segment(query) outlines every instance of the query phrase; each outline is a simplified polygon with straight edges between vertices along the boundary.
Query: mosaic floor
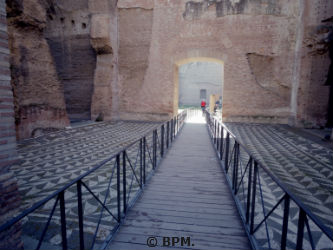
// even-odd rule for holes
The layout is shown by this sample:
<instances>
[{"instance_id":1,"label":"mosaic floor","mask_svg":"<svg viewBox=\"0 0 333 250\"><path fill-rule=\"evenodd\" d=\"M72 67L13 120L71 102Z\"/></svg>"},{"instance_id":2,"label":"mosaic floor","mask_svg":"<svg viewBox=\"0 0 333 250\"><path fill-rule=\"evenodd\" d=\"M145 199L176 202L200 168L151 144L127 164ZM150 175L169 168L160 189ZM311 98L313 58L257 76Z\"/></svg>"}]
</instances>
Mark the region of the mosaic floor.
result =
<instances>
[{"instance_id":1,"label":"mosaic floor","mask_svg":"<svg viewBox=\"0 0 333 250\"><path fill-rule=\"evenodd\" d=\"M21 211L30 207L37 202L69 183L77 177L85 173L99 163L115 154L161 124L157 123L145 122L130 122L120 121L109 123L101 123L64 130L20 142L18 146L19 155L21 160L19 164L15 165L11 168L17 178L22 201ZM110 184L110 196L107 204L111 210L116 208L115 202L116 192L116 173L112 174L116 160L112 160L93 174L83 180L102 201ZM51 201L23 220L23 235L25 247L36 248L38 238L46 222L55 201ZM69 240L69 248L78 249L78 232L73 228L77 228L77 206L76 187L74 186L65 192L67 224L67 233ZM83 202L85 218L89 218L85 223L85 233L93 235L96 223L99 218L101 209L96 200L83 188ZM61 238L59 227L60 223L60 214L57 208L48 230L43 247L55 249L60 246ZM103 240L108 235L108 230L103 230L103 224L114 223L113 218L104 214L102 223L98 233L98 239ZM128 148L128 156L133 165L137 158L139 142ZM128 167L128 179L127 188L137 190L138 186L133 181L133 174ZM147 144L151 142L151 132L147 137ZM86 237L87 244L91 243L91 237Z\"/></svg>"},{"instance_id":2,"label":"mosaic floor","mask_svg":"<svg viewBox=\"0 0 333 250\"><path fill-rule=\"evenodd\" d=\"M17 178L22 199L21 212L36 202L49 195L75 178L92 168L96 164L113 155L123 147L133 142L149 131L159 126L159 123L129 122L120 121L111 123L98 123L52 133L36 138L19 142L18 149L21 162L11 168ZM252 153L265 164L270 167L271 171L293 191L312 212L329 227L332 228L333 208L333 150L296 135L284 126L230 123L226 124L233 132ZM114 161L112 161L84 181L103 200L110 184L111 190L109 199L106 204L110 207L111 211L115 210L115 177L110 170L114 168ZM45 223L54 203L49 202L41 209L27 218L23 222L25 247L35 247L42 227ZM77 200L75 187L65 193L66 203L66 212L69 221L67 233L69 241L69 248L78 249L78 232L73 228L77 228ZM96 204L96 200L86 191L83 193L84 199L84 214L90 219L85 222L85 234L91 235L86 237L88 247L91 242L91 236L96 232L94 227L100 216L100 207ZM59 211L57 210L50 225L50 229L45 238L46 242L42 248L60 249L61 237L59 233ZM263 196L267 205L267 210L274 205L281 192L276 186L272 184L270 178L262 177ZM103 220L97 236L97 241L103 242L108 233L107 224L113 223L112 217L103 215ZM276 224L270 232L277 239L281 230L281 224L282 213L278 212L270 223ZM128 150L129 157L133 163L137 160L138 142ZM133 174L128 170L128 188L132 187L134 191L139 188L133 181ZM297 226L297 214L294 212L290 228L295 233L290 236L295 237ZM325 245L325 239L319 249L332 248ZM258 207L257 216L262 217L263 213ZM259 230L263 240L265 232ZM151 142L151 135L147 141Z\"/></svg>"},{"instance_id":3,"label":"mosaic floor","mask_svg":"<svg viewBox=\"0 0 333 250\"><path fill-rule=\"evenodd\" d=\"M313 142L290 131L287 126L279 125L248 124L234 123L227 123L226 125L257 159L265 165L317 218L329 228L333 230L333 150ZM261 177L262 197L258 196L261 204L261 199L265 200L266 213L272 208L281 197L283 193L279 187L273 183L268 175L263 174ZM280 208L270 222L273 226L271 228L270 233L276 240L280 238L283 214L282 207ZM333 249L332 243L315 228L314 233L315 243L319 249ZM291 218L291 227L292 233L290 237L296 237L298 218L298 211L295 204L291 204L292 209ZM247 154L241 152L244 171L247 160ZM259 206L257 216L262 218L264 212L261 206ZM266 233L263 229L259 238L266 239ZM294 247L290 241L289 245Z\"/></svg>"},{"instance_id":4,"label":"mosaic floor","mask_svg":"<svg viewBox=\"0 0 333 250\"><path fill-rule=\"evenodd\" d=\"M23 200L22 209L29 207L43 197L45 197L63 185L67 184L76 177L84 173L98 163L111 156L125 146L136 140L146 133L159 125L158 123L129 122L119 121L121 122L104 123L75 128L53 133L34 139L23 141L18 145L20 159L20 163L11 168L18 180L19 190Z\"/></svg>"}]
</instances>

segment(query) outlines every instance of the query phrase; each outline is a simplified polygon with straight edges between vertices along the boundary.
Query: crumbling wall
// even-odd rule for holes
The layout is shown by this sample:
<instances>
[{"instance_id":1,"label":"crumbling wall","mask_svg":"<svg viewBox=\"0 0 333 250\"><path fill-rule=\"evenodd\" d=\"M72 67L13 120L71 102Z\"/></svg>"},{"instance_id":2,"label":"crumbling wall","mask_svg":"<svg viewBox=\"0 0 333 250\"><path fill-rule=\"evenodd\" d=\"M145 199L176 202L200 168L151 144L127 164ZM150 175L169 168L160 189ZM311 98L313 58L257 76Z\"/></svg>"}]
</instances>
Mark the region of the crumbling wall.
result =
<instances>
[{"instance_id":1,"label":"crumbling wall","mask_svg":"<svg viewBox=\"0 0 333 250\"><path fill-rule=\"evenodd\" d=\"M146 119L161 119L176 112L178 96L177 73L183 59L206 58L203 60L219 60L224 62L223 112L223 121L266 122L273 122L295 124L305 124L306 119L314 124L323 124L327 118L328 88L323 85L329 66L328 54L322 41L327 32L327 23L320 23L332 13L332 1L326 0L316 2L308 0L298 1L278 0L274 1L248 0L238 0L164 1L124 0L118 2L120 26L119 37L120 45L119 49L120 105L122 114L127 117ZM153 11L146 11L150 5ZM136 27L136 23L140 23L142 27ZM150 22L149 15L153 15Z\"/></svg>"},{"instance_id":2,"label":"crumbling wall","mask_svg":"<svg viewBox=\"0 0 333 250\"><path fill-rule=\"evenodd\" d=\"M108 1L110 0L89 0L89 10L92 16L90 35L90 41L97 54L97 61L94 76L94 85L91 108L91 119L104 120L118 119L119 103L118 69L118 21L117 0Z\"/></svg>"},{"instance_id":3,"label":"crumbling wall","mask_svg":"<svg viewBox=\"0 0 333 250\"><path fill-rule=\"evenodd\" d=\"M294 110L297 114L296 119L296 125L308 127L319 126L325 126L328 118L328 111L330 84L328 77L331 61L329 55L329 44L333 31L333 2L329 0L319 1L315 1L305 0L303 7L303 18L302 22L303 35L299 51L300 58L299 61L299 84L294 90L295 100Z\"/></svg>"},{"instance_id":4,"label":"crumbling wall","mask_svg":"<svg viewBox=\"0 0 333 250\"><path fill-rule=\"evenodd\" d=\"M149 95L153 95L160 90L149 90L152 92L148 93L144 87L145 75L149 64L150 44L154 42L152 39L153 13L153 1L128 1L120 0L118 3L119 29L119 104L120 119L155 119L152 114L154 107L159 104Z\"/></svg>"},{"instance_id":5,"label":"crumbling wall","mask_svg":"<svg viewBox=\"0 0 333 250\"><path fill-rule=\"evenodd\" d=\"M15 114L15 119L17 134L17 138L26 138L32 136L35 130L46 128L63 128L69 124L66 112L62 85L58 78L53 58L47 42L43 35L43 31L46 26L47 13L46 12L47 6L42 5L39 1L35 0L15 1L17 0L7 0L7 14L10 52L11 84L14 92Z\"/></svg>"},{"instance_id":6,"label":"crumbling wall","mask_svg":"<svg viewBox=\"0 0 333 250\"><path fill-rule=\"evenodd\" d=\"M80 120L89 120L91 116L91 104L94 80L94 72L96 65L96 54L90 43L91 16L89 9L88 0L73 0L69 1L65 0L52 0L46 8L46 26L43 31L43 35L47 41L55 63L58 77L63 86L66 108L69 119L73 121Z\"/></svg>"},{"instance_id":7,"label":"crumbling wall","mask_svg":"<svg viewBox=\"0 0 333 250\"><path fill-rule=\"evenodd\" d=\"M224 62L223 113L223 121L262 121L287 123L291 115L290 102L296 33L297 21L295 17L299 14L299 7L298 2L284 0L274 1L249 1L245 0L201 1L170 1L154 0L153 11L142 10L136 6L145 1L126 1L127 7L120 9L119 17L120 21L119 74L123 94L121 98L121 105L123 113L127 112L128 116L137 117L141 119L164 119L176 112L178 96L177 73L182 61L186 59L205 58L204 60L216 60ZM141 28L135 25L131 28L134 23L142 23ZM140 115L130 114L132 110ZM152 14L152 21L147 17Z\"/></svg>"},{"instance_id":8,"label":"crumbling wall","mask_svg":"<svg viewBox=\"0 0 333 250\"><path fill-rule=\"evenodd\" d=\"M109 120L117 111L118 104L117 86L117 47L118 37L116 0L75 0L71 1L63 0L40 1L36 0L8 1L8 16L10 37L12 84L14 88L17 129L19 138L24 138L57 128L65 127L69 124L68 117L71 121L90 120L88 119Z\"/></svg>"},{"instance_id":9,"label":"crumbling wall","mask_svg":"<svg viewBox=\"0 0 333 250\"><path fill-rule=\"evenodd\" d=\"M17 182L15 176L9 171L9 167L18 160L16 149L15 127L14 116L13 94L10 82L9 57L8 38L7 34L6 13L6 9L5 0L0 0L0 226L15 215L20 205L20 198L18 192ZM23 245L20 238L21 234L21 227L19 223L17 223L6 231L0 233L0 249L21 249Z\"/></svg>"},{"instance_id":10,"label":"crumbling wall","mask_svg":"<svg viewBox=\"0 0 333 250\"><path fill-rule=\"evenodd\" d=\"M248 53L247 57L250 69L255 81L255 83L263 89L271 93L284 100L288 103L290 102L290 79L286 79L285 75L289 72L283 72L282 70L287 68L281 68L280 66L281 60L279 60L275 57L268 55L262 55L254 53Z\"/></svg>"}]
</instances>

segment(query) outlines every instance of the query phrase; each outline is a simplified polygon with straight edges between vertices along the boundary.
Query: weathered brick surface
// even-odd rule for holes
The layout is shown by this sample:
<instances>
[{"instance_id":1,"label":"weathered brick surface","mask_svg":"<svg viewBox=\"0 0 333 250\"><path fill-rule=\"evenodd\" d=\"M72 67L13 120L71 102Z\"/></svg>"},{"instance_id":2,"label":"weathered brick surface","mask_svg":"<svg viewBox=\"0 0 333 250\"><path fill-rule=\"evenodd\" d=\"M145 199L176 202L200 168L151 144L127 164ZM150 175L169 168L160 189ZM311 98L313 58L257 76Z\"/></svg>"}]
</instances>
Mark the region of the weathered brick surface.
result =
<instances>
[{"instance_id":1,"label":"weathered brick surface","mask_svg":"<svg viewBox=\"0 0 333 250\"><path fill-rule=\"evenodd\" d=\"M329 18L333 10L332 0L314 1L307 0L301 1L271 1L264 4L260 1L190 1L186 0L176 1L155 0L153 5L148 1L118 1L119 13L119 88L121 117L136 119L140 116L133 112L140 113L142 119L150 119L153 114L159 119L161 114L170 114L177 110L178 94L177 72L179 66L192 60L218 60L224 63L223 114L223 121L269 122L288 123L294 124L308 120L313 123L322 124L327 110L328 88L323 85L329 66L328 52L320 49L320 44L327 35L332 25L328 23L322 24L323 20ZM326 29L320 28L327 25Z\"/></svg>"},{"instance_id":2,"label":"weathered brick surface","mask_svg":"<svg viewBox=\"0 0 333 250\"><path fill-rule=\"evenodd\" d=\"M34 129L50 128L63 128L69 124L66 109L64 89L61 81L62 77L58 74L55 60L52 56L52 52L48 43L44 36L46 32L48 21L52 19L52 12L48 17L46 14L48 5L37 1L32 0L20 1L14 0L12 1L7 1L8 21L8 42L10 50L11 80L11 84L14 93L15 119L18 138L30 138ZM71 61L71 58L64 58L63 64L67 68L67 62ZM69 50L57 48L59 53L63 52L67 55ZM75 79L76 75L69 75L69 79ZM80 64L76 64L76 69L80 67ZM82 90L76 86L79 93ZM2 69L0 65L0 73ZM51 38L50 42L54 41Z\"/></svg>"},{"instance_id":3,"label":"weathered brick surface","mask_svg":"<svg viewBox=\"0 0 333 250\"><path fill-rule=\"evenodd\" d=\"M16 178L9 172L9 167L17 161L15 129L14 122L14 116L13 93L10 84L9 57L9 52L7 39L6 16L5 0L0 0L0 125L0 204L0 224L2 224L13 216L20 204L20 200ZM23 245L20 238L21 230L20 224L17 223L6 231L0 233L0 249L20 249Z\"/></svg>"}]
</instances>

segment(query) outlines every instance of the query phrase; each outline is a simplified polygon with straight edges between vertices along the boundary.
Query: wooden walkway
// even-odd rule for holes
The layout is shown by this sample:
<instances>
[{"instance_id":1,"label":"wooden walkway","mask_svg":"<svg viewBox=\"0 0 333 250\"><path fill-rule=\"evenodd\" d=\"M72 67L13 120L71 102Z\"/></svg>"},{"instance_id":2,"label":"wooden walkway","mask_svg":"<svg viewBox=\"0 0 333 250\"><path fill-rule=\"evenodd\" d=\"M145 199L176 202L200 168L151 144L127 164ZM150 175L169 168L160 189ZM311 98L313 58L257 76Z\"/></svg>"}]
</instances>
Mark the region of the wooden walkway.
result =
<instances>
[{"instance_id":1,"label":"wooden walkway","mask_svg":"<svg viewBox=\"0 0 333 250\"><path fill-rule=\"evenodd\" d=\"M225 179L221 170L207 131L206 124L201 123L187 123L145 189L142 196L127 214L126 220L113 240L106 248L116 250L129 249L162 249L166 248L187 249L251 249L250 245ZM155 236L158 244L155 248L147 246L147 239L150 244L156 243L154 239L148 239ZM184 237L183 242L180 237Z\"/></svg>"}]
</instances>

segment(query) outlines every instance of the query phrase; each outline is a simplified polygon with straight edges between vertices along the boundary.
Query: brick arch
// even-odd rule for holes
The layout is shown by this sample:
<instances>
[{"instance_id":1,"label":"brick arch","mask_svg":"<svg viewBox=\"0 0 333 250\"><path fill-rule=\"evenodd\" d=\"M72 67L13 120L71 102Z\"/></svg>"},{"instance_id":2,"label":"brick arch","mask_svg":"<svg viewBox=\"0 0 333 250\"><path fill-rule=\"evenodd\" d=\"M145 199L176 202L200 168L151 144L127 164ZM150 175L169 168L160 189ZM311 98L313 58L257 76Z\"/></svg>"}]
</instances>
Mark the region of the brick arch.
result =
<instances>
[{"instance_id":1,"label":"brick arch","mask_svg":"<svg viewBox=\"0 0 333 250\"><path fill-rule=\"evenodd\" d=\"M193 62L212 62L220 64L222 68L222 78L223 80L224 71L224 67L225 61L220 58L209 57L201 56L194 56L196 57L192 57L180 59L174 62L174 89L173 108L173 112L175 115L178 111L179 91L179 76L178 78L179 72L179 67L186 64ZM222 84L222 93L223 91L223 82Z\"/></svg>"}]
</instances>

